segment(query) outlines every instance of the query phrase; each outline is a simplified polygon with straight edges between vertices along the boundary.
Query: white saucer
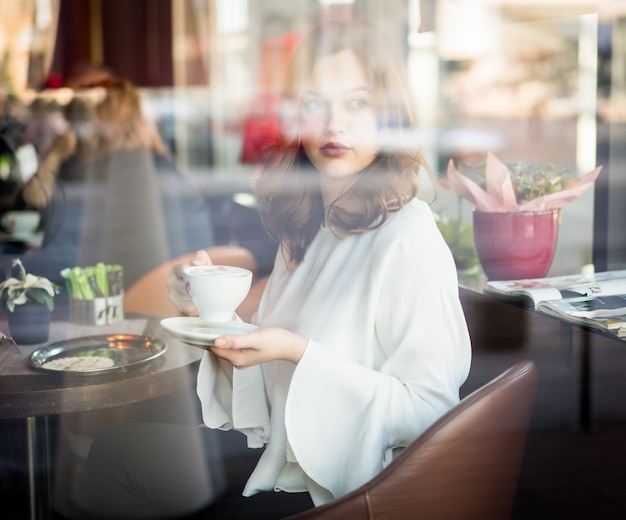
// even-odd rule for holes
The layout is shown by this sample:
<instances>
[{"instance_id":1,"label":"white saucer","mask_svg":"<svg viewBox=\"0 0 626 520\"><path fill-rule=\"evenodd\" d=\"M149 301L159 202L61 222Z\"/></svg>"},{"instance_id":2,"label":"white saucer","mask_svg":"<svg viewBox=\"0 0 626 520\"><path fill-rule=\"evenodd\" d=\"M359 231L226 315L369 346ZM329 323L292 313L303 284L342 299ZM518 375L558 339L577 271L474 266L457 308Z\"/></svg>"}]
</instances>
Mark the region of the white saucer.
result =
<instances>
[{"instance_id":1,"label":"white saucer","mask_svg":"<svg viewBox=\"0 0 626 520\"><path fill-rule=\"evenodd\" d=\"M253 331L259 327L248 323L235 321L230 321L222 323L209 323L197 317L173 317L164 319L160 321L161 326L174 337L186 343L196 346L213 346L215 338L227 334L244 334Z\"/></svg>"}]
</instances>

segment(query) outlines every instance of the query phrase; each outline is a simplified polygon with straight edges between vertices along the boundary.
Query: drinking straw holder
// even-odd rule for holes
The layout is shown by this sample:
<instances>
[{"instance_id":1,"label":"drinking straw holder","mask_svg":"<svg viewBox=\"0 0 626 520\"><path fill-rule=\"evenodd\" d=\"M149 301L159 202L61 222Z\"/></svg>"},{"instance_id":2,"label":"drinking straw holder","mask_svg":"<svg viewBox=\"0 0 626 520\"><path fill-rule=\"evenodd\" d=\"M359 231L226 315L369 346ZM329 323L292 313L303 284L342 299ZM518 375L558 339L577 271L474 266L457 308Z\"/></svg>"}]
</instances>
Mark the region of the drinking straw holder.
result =
<instances>
[{"instance_id":1,"label":"drinking straw holder","mask_svg":"<svg viewBox=\"0 0 626 520\"><path fill-rule=\"evenodd\" d=\"M70 302L71 320L76 323L90 325L103 325L120 322L124 320L123 299L123 294L112 296L107 298L99 297L92 300L83 300L71 298Z\"/></svg>"},{"instance_id":2,"label":"drinking straw holder","mask_svg":"<svg viewBox=\"0 0 626 520\"><path fill-rule=\"evenodd\" d=\"M107 265L100 263L95 266L83 268L79 267L67 268L61 271L61 275L65 278L70 296L70 304L71 320L76 323L90 325L104 325L124 321L124 311L123 268L118 265Z\"/></svg>"}]
</instances>

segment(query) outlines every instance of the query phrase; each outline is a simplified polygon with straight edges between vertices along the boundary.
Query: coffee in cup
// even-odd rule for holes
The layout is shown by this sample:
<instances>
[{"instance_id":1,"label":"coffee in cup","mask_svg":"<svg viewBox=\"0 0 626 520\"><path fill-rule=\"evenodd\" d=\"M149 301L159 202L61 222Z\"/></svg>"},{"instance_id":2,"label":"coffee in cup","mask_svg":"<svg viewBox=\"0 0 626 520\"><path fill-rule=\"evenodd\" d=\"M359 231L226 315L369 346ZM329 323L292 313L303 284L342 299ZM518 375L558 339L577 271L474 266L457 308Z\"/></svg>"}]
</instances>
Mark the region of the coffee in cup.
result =
<instances>
[{"instance_id":1,"label":"coffee in cup","mask_svg":"<svg viewBox=\"0 0 626 520\"><path fill-rule=\"evenodd\" d=\"M243 301L250 290L252 279L252 272L240 267L216 265L208 266L191 266L184 269L183 274L186 290L197 308L201 319L211 323L221 323L233 320L234 314L237 308Z\"/></svg>"}]
</instances>

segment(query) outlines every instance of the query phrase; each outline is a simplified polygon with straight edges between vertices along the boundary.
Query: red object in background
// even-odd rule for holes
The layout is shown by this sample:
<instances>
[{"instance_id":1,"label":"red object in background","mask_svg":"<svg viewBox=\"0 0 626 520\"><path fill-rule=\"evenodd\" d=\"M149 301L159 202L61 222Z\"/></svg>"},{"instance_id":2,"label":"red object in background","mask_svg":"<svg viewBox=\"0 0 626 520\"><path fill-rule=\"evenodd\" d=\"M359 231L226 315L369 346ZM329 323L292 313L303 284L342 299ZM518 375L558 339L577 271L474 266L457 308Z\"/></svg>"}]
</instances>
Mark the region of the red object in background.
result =
<instances>
[{"instance_id":1,"label":"red object in background","mask_svg":"<svg viewBox=\"0 0 626 520\"><path fill-rule=\"evenodd\" d=\"M58 73L50 73L46 79L44 84L44 88L51 89L56 89L60 88L64 86L64 78L62 74Z\"/></svg>"},{"instance_id":2,"label":"red object in background","mask_svg":"<svg viewBox=\"0 0 626 520\"><path fill-rule=\"evenodd\" d=\"M243 145L241 157L242 162L247 164L260 163L264 162L266 155L266 147L276 142L279 136L279 123L278 106L279 102L278 97L268 95L256 97L249 113L244 120L243 133Z\"/></svg>"},{"instance_id":3,"label":"red object in background","mask_svg":"<svg viewBox=\"0 0 626 520\"><path fill-rule=\"evenodd\" d=\"M299 32L289 32L280 36L264 40L261 48L258 87L259 94L254 97L243 124L243 143L241 157L241 161L248 164L263 163L266 157L266 147L276 142L280 136L279 110L280 96L284 79L285 71L302 36Z\"/></svg>"},{"instance_id":4,"label":"red object in background","mask_svg":"<svg viewBox=\"0 0 626 520\"><path fill-rule=\"evenodd\" d=\"M538 212L513 212L507 213L474 211L473 216L475 245L478 257L485 273L490 280L507 280L545 277L552 263L557 243L560 209Z\"/></svg>"}]
</instances>

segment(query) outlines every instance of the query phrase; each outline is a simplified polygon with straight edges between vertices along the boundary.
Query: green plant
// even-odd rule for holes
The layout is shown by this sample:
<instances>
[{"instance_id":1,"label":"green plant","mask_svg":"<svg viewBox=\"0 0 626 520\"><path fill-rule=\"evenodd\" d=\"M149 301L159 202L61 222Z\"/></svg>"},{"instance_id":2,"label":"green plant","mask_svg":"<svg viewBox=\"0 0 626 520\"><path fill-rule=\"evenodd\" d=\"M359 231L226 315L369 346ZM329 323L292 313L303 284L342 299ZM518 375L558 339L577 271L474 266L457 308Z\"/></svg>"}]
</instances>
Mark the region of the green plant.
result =
<instances>
[{"instance_id":1,"label":"green plant","mask_svg":"<svg viewBox=\"0 0 626 520\"><path fill-rule=\"evenodd\" d=\"M452 218L448 218L442 215L437 215L436 221L439 229L444 239L450 248L453 255L456 266L459 271L467 271L477 267L479 263L475 248L473 232L473 227L465 223L460 219Z\"/></svg>"},{"instance_id":2,"label":"green plant","mask_svg":"<svg viewBox=\"0 0 626 520\"><path fill-rule=\"evenodd\" d=\"M18 276L8 278L0 284L0 297L10 312L14 311L16 305L21 305L31 301L44 304L52 311L54 307L54 297L59 291L58 286L46 278L27 273L20 259L14 259L12 265L18 268Z\"/></svg>"},{"instance_id":3,"label":"green plant","mask_svg":"<svg viewBox=\"0 0 626 520\"><path fill-rule=\"evenodd\" d=\"M500 161L489 151L486 162L476 164L460 161L458 170L451 159L448 164L447 177L440 179L440 183L472 203L476 210L484 212L509 212L522 211L533 212L561 208L570 203L592 186L603 167L598 167L582 176L564 167L548 163L536 165L525 163L521 161L506 163Z\"/></svg>"},{"instance_id":4,"label":"green plant","mask_svg":"<svg viewBox=\"0 0 626 520\"><path fill-rule=\"evenodd\" d=\"M506 163L515 194L516 200L520 205L543 196L562 191L568 186L578 180L578 175L567 168L550 163L538 164L529 164L521 161ZM483 189L487 189L486 168L486 163L471 163L460 161L458 167L459 172L470 178Z\"/></svg>"}]
</instances>

